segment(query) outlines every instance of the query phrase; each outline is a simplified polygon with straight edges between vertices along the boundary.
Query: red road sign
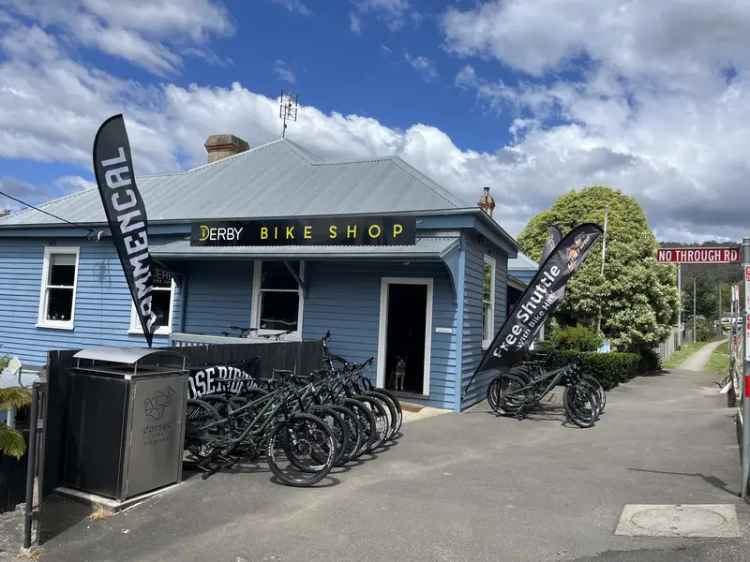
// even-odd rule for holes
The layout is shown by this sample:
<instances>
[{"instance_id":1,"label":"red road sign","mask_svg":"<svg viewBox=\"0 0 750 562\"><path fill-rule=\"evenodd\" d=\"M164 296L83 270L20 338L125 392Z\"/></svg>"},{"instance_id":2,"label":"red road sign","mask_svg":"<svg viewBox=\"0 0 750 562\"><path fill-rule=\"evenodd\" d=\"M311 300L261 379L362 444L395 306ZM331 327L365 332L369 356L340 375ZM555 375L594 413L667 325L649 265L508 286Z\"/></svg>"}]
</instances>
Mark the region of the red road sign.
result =
<instances>
[{"instance_id":1,"label":"red road sign","mask_svg":"<svg viewBox=\"0 0 750 562\"><path fill-rule=\"evenodd\" d=\"M681 247L677 248L660 248L657 253L657 263L700 263L717 264L736 263L740 261L740 253L738 247Z\"/></svg>"}]
</instances>

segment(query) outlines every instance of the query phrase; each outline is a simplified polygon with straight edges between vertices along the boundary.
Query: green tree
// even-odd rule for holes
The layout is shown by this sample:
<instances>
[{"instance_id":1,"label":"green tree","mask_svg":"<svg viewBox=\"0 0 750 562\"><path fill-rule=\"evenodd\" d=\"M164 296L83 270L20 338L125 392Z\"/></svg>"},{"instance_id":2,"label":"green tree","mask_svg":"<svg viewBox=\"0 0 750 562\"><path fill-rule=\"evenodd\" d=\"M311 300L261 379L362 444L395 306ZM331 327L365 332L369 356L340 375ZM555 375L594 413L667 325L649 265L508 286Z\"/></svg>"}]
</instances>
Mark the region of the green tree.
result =
<instances>
[{"instance_id":1,"label":"green tree","mask_svg":"<svg viewBox=\"0 0 750 562\"><path fill-rule=\"evenodd\" d=\"M9 427L4 423L0 423L0 454L12 456L19 458L24 454L26 446L24 439L21 433ZM31 401L31 395L27 390L17 387L0 389L0 410L6 410L11 407L18 408L28 405Z\"/></svg>"},{"instance_id":2,"label":"green tree","mask_svg":"<svg viewBox=\"0 0 750 562\"><path fill-rule=\"evenodd\" d=\"M560 197L551 208L535 216L528 224L519 238L521 249L535 260L540 258L549 225L557 225L566 233L576 225L586 222L603 223L605 208L609 207L607 241L607 253L603 276L601 272L602 261L600 243L594 250L582 267L572 278L568 285L566 296L555 315L562 325L586 324L596 328L600 315L602 332L618 350L638 350L656 345L667 337L676 318L677 302L676 267L657 265L655 257L658 245L642 210L635 199L609 187L595 186L578 191L569 192Z\"/></svg>"}]
</instances>

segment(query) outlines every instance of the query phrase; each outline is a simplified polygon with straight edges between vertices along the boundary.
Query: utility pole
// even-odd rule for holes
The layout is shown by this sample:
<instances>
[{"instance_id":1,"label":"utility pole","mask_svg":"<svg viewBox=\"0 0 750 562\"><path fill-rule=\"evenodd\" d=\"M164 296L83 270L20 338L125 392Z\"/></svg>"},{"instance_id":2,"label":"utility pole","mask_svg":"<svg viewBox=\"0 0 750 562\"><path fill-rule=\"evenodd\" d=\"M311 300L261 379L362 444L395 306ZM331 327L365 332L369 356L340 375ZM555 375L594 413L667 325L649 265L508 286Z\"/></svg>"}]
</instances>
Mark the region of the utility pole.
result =
<instances>
[{"instance_id":1,"label":"utility pole","mask_svg":"<svg viewBox=\"0 0 750 562\"><path fill-rule=\"evenodd\" d=\"M694 344L697 340L696 335L696 297L696 279L694 276L693 281L693 340Z\"/></svg>"},{"instance_id":2,"label":"utility pole","mask_svg":"<svg viewBox=\"0 0 750 562\"><path fill-rule=\"evenodd\" d=\"M742 243L741 252L745 290L744 304L740 306L741 313L740 317L742 321L741 328L744 334L743 338L744 344L743 365L740 389L741 387L740 397L742 404L741 410L742 416L742 446L741 451L742 465L741 496L747 503L748 499L748 476L750 472L750 347L750 342L748 336L748 316L750 312L748 308L750 285L750 238L745 238Z\"/></svg>"},{"instance_id":3,"label":"utility pole","mask_svg":"<svg viewBox=\"0 0 750 562\"><path fill-rule=\"evenodd\" d=\"M602 243L602 259L600 276L604 281L604 269L606 258L607 241L608 219L608 212L609 208L608 204L605 208ZM597 333L601 334L602 308L602 299L600 296L599 303L599 310L597 324Z\"/></svg>"},{"instance_id":4,"label":"utility pole","mask_svg":"<svg viewBox=\"0 0 750 562\"><path fill-rule=\"evenodd\" d=\"M678 299L678 313L677 317L678 333L678 348L682 348L683 338L682 313L682 265L680 262L677 266L677 277Z\"/></svg>"}]
</instances>

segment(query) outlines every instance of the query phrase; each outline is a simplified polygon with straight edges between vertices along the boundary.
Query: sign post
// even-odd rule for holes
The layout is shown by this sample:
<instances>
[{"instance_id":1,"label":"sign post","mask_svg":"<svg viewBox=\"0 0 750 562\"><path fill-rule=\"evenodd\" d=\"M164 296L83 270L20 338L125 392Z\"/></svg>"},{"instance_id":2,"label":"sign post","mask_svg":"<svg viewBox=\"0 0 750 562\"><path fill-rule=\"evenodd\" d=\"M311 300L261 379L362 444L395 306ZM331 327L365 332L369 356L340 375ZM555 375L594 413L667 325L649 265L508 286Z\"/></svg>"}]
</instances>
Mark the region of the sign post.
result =
<instances>
[{"instance_id":1,"label":"sign post","mask_svg":"<svg viewBox=\"0 0 750 562\"><path fill-rule=\"evenodd\" d=\"M742 436L742 447L741 451L742 459L741 497L748 502L748 478L750 474L750 305L750 238L744 238L741 248L745 297L741 315L743 332L744 352L741 356L743 361L741 384Z\"/></svg>"}]
</instances>

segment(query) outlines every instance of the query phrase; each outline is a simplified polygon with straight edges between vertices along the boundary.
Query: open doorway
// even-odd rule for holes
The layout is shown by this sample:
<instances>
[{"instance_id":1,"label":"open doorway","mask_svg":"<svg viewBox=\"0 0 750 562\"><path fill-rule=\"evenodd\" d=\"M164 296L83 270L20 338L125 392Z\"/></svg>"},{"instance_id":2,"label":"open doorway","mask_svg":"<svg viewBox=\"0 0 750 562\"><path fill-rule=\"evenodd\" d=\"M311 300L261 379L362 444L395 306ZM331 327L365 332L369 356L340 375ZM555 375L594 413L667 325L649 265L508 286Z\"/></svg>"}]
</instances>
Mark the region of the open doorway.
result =
<instances>
[{"instance_id":1,"label":"open doorway","mask_svg":"<svg viewBox=\"0 0 750 562\"><path fill-rule=\"evenodd\" d=\"M417 395L429 395L429 359L431 345L432 279L403 279L383 278L381 292L380 337L378 359L378 385L393 391Z\"/></svg>"}]
</instances>

